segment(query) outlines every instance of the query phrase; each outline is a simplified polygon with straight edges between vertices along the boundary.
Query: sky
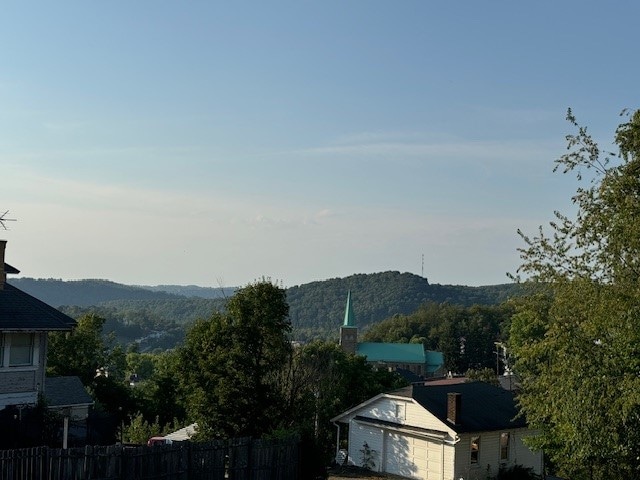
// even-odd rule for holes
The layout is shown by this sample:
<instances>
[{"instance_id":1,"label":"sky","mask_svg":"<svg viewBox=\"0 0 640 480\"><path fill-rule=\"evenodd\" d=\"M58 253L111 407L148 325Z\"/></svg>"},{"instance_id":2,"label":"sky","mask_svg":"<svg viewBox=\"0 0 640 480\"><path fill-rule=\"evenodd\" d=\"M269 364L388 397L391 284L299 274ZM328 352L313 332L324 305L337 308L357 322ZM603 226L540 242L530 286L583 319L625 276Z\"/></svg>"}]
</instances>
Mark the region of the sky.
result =
<instances>
[{"instance_id":1,"label":"sky","mask_svg":"<svg viewBox=\"0 0 640 480\"><path fill-rule=\"evenodd\" d=\"M292 1L40 1L3 1L0 30L0 213L15 219L0 236L8 242L5 260L30 278L105 279L132 285L193 284L204 286L241 286L266 276L287 287L354 274L396 271L425 275L431 283L471 285L505 284L520 265L518 229L531 234L553 219L553 210L571 211L570 198L578 185L573 176L553 173L554 160L566 151L566 135L575 132L564 118L569 107L605 149L610 149L622 109L638 109L639 73L637 30L640 3L633 1L546 0L531 2L462 0L457 2L352 0Z\"/></svg>"}]
</instances>

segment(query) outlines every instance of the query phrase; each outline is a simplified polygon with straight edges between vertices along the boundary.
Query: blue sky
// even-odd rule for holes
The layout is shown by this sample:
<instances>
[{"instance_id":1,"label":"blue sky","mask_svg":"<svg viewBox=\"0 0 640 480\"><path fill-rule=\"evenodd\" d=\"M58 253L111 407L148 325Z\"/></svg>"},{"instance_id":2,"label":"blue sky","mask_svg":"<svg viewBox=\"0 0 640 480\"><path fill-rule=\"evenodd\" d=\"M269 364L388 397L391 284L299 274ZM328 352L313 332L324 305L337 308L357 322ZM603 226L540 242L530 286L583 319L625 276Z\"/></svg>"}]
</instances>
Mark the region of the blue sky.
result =
<instances>
[{"instance_id":1,"label":"blue sky","mask_svg":"<svg viewBox=\"0 0 640 480\"><path fill-rule=\"evenodd\" d=\"M16 219L0 237L8 240L7 261L22 270L23 276L66 279L103 278L131 284L243 285L265 275L291 286L323 279L390 270L421 274L424 254L424 272L431 282L472 285L503 284L519 264L517 228L531 233L550 220L554 209L569 210L575 179L552 173L553 161L563 153L570 126L564 119L568 106L606 148L610 146L622 108L638 108L637 2L543 1L534 3L499 1L488 2L374 1L175 2L157 1L117 1L5 2L0 20L0 209Z\"/></svg>"}]
</instances>

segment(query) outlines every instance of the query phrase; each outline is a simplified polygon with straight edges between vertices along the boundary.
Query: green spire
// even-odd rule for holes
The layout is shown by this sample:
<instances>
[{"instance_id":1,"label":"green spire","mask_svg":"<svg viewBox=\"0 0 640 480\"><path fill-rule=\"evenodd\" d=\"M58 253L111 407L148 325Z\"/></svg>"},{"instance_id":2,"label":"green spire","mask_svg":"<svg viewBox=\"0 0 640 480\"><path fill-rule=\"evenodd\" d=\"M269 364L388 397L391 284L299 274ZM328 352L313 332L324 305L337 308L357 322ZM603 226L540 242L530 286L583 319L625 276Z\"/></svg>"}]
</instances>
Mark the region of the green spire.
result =
<instances>
[{"instance_id":1,"label":"green spire","mask_svg":"<svg viewBox=\"0 0 640 480\"><path fill-rule=\"evenodd\" d=\"M351 293L349 289L348 293L345 311L343 326L348 327L355 327L355 316L351 304Z\"/></svg>"}]
</instances>

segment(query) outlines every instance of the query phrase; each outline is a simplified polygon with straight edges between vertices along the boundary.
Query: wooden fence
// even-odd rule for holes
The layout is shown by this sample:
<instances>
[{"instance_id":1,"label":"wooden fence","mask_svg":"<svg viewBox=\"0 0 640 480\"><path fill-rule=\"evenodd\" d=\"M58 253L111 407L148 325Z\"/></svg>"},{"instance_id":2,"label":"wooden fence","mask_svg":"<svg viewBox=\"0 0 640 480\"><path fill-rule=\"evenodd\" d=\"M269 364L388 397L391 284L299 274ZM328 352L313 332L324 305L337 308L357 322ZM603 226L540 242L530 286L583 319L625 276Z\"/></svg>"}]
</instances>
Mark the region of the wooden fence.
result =
<instances>
[{"instance_id":1,"label":"wooden fence","mask_svg":"<svg viewBox=\"0 0 640 480\"><path fill-rule=\"evenodd\" d=\"M297 480L299 476L300 445L298 439L272 441L254 440L245 438L204 443L179 442L171 445L145 446L91 446L63 450L43 447L15 450L0 451L0 480L225 480Z\"/></svg>"}]
</instances>

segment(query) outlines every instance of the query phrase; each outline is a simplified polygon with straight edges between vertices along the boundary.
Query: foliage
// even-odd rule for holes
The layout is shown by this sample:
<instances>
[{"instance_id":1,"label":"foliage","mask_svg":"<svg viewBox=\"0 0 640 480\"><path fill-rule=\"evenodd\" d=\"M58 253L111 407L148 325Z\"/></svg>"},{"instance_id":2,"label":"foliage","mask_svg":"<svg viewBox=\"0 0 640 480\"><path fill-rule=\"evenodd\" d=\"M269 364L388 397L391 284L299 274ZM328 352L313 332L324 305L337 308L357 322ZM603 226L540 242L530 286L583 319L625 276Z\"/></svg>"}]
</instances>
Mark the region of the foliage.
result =
<instances>
[{"instance_id":1,"label":"foliage","mask_svg":"<svg viewBox=\"0 0 640 480\"><path fill-rule=\"evenodd\" d=\"M495 342L503 339L502 326L508 322L513 312L513 304L507 303L496 306L486 306L476 305L467 307L445 304L428 303L423 305L411 315L396 315L373 326L362 335L362 340L377 342L421 343L428 349L443 352L446 370L455 373L463 373L470 369L493 369L495 377L496 359Z\"/></svg>"},{"instance_id":2,"label":"foliage","mask_svg":"<svg viewBox=\"0 0 640 480\"><path fill-rule=\"evenodd\" d=\"M342 321L347 290L351 290L355 315L358 327L365 328L377 322L395 315L410 315L425 303L446 303L464 306L498 304L519 293L520 286L513 284L477 287L431 284L424 278L414 274L390 271L373 274L359 274L296 286L287 289L287 298L291 308L291 319L296 339L304 340L319 339L337 339L337 328Z\"/></svg>"},{"instance_id":3,"label":"foliage","mask_svg":"<svg viewBox=\"0 0 640 480\"><path fill-rule=\"evenodd\" d=\"M140 376L140 380L133 389L134 396L136 397L138 406L146 419L158 419L159 425L163 428L172 421L182 422L186 420L185 400L181 388L180 380L182 375L180 368L180 359L177 351L169 351L156 354L139 354L151 362L151 373L146 373Z\"/></svg>"},{"instance_id":4,"label":"foliage","mask_svg":"<svg viewBox=\"0 0 640 480\"><path fill-rule=\"evenodd\" d=\"M521 465L512 465L514 466L507 467L501 466L498 473L494 478L496 480L539 480L540 476L536 475L531 468L525 467Z\"/></svg>"},{"instance_id":5,"label":"foliage","mask_svg":"<svg viewBox=\"0 0 640 480\"><path fill-rule=\"evenodd\" d=\"M224 311L225 298L212 298L212 289L164 287L169 291L150 291L150 287L133 287L102 280L65 281L52 279L17 278L8 281L49 304L60 307L63 312L75 318L93 313L106 319L105 332L113 332L118 342L125 346L135 341L140 342L140 351L151 351L157 348L165 350L182 343L186 326L198 319L208 318L213 311ZM477 287L431 284L424 278L413 274L388 271L372 274L358 274L343 278L337 278L291 287L286 290L293 338L304 341L337 339L337 331L343 317L346 292L350 289L356 300L354 307L359 327L363 328L394 315L410 315L424 302L447 303L465 306L497 304L519 294L519 285L511 284Z\"/></svg>"},{"instance_id":6,"label":"foliage","mask_svg":"<svg viewBox=\"0 0 640 480\"><path fill-rule=\"evenodd\" d=\"M71 333L61 332L49 333L49 339L47 357L47 374L51 376L78 375L85 385L91 383L98 369L105 369L115 376L120 378L124 373L124 353L119 346L114 346L112 341L103 337L102 331L105 319L96 315L90 314L77 319L77 325Z\"/></svg>"},{"instance_id":7,"label":"foliage","mask_svg":"<svg viewBox=\"0 0 640 480\"><path fill-rule=\"evenodd\" d=\"M152 421L147 421L142 413L136 413L124 427L122 433L123 443L146 444L151 437L158 436L163 436L180 428L177 423L161 424L159 418L157 417Z\"/></svg>"},{"instance_id":8,"label":"foliage","mask_svg":"<svg viewBox=\"0 0 640 480\"><path fill-rule=\"evenodd\" d=\"M481 381L496 386L500 386L495 370L490 368L485 368L478 370L470 369L464 374L468 382L475 381Z\"/></svg>"},{"instance_id":9,"label":"foliage","mask_svg":"<svg viewBox=\"0 0 640 480\"><path fill-rule=\"evenodd\" d=\"M187 397L187 411L190 418L199 423L199 438L250 436L258 437L277 428L282 417L283 406L282 389L279 383L281 369L291 360L290 328L285 290L264 279L239 290L228 302L226 313L214 313L209 320L197 321L187 334L184 345L180 350L179 364L183 375L181 381Z\"/></svg>"},{"instance_id":10,"label":"foliage","mask_svg":"<svg viewBox=\"0 0 640 480\"><path fill-rule=\"evenodd\" d=\"M361 454L362 467L368 470L373 470L376 466L376 461L378 452L370 447L367 442L364 442L363 447L359 451Z\"/></svg>"},{"instance_id":11,"label":"foliage","mask_svg":"<svg viewBox=\"0 0 640 480\"><path fill-rule=\"evenodd\" d=\"M585 128L579 126L570 110L567 119L578 129L577 134L568 136L568 152L557 161L556 169L576 173L581 184L572 199L578 210L573 219L558 212L549 235L541 228L535 237L522 236L526 245L521 251L523 262L518 274L528 276L528 282L547 286L547 292L529 296L519 302L511 327L510 346L515 356L515 368L521 379L524 390L519 398L522 409L532 427L541 432L533 441L533 446L544 449L561 474L577 478L636 478L640 473L640 376L640 323L640 221L640 112L631 113L615 132L618 154L602 153Z\"/></svg>"},{"instance_id":12,"label":"foliage","mask_svg":"<svg viewBox=\"0 0 640 480\"><path fill-rule=\"evenodd\" d=\"M402 378L385 370L377 370L371 365L366 363L365 358L346 353L337 343L316 341L295 349L291 368L287 371L283 384L286 388L286 428L295 429L305 439L313 439L317 452L316 456L324 465L328 464L335 453L335 428L331 423L331 419L346 410L380 393L396 389L407 385Z\"/></svg>"}]
</instances>

